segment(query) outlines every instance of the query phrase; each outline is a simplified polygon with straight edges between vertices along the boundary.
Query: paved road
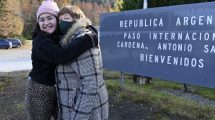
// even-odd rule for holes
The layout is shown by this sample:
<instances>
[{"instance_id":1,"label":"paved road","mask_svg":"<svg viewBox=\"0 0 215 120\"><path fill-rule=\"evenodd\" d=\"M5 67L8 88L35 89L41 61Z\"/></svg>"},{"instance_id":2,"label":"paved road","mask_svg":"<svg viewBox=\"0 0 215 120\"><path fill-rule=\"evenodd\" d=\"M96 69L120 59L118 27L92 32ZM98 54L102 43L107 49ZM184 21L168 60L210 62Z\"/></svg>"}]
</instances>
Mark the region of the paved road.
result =
<instances>
[{"instance_id":1,"label":"paved road","mask_svg":"<svg viewBox=\"0 0 215 120\"><path fill-rule=\"evenodd\" d=\"M22 49L18 48L14 48L12 49L4 50L0 49L0 72L7 72L23 70L28 70L32 68L30 56L31 56L31 50L29 49Z\"/></svg>"}]
</instances>

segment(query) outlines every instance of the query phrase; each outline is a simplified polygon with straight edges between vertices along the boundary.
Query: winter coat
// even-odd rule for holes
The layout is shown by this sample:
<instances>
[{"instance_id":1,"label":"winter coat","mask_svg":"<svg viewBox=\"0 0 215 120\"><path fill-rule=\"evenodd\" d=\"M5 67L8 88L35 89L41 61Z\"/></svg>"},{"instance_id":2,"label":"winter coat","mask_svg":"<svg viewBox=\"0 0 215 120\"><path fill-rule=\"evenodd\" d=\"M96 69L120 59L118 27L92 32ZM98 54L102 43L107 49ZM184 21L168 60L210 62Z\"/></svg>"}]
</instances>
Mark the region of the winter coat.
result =
<instances>
[{"instance_id":1,"label":"winter coat","mask_svg":"<svg viewBox=\"0 0 215 120\"><path fill-rule=\"evenodd\" d=\"M101 56L100 47L94 47L80 55L77 59L67 64L62 64L58 65L56 70L57 82L57 89L59 104L59 119L62 120L108 120L108 95L105 84L103 78L102 60ZM89 26L90 22L88 19L80 19L74 24L68 32L66 36L62 40L62 46L65 47L69 42L77 39L82 36L86 34L90 34L91 32L95 32L92 26Z\"/></svg>"},{"instance_id":2,"label":"winter coat","mask_svg":"<svg viewBox=\"0 0 215 120\"><path fill-rule=\"evenodd\" d=\"M65 63L75 59L76 58L81 54L87 50L93 47L97 38L95 34L89 34L85 36L80 37L75 41L70 43L67 48L62 49L62 48L59 43L59 38L57 33L56 32L52 34L48 34L40 30L39 26L38 24L35 30L34 30L32 38L33 38L32 49L31 60L32 58L32 67L33 67L29 75L33 81L37 82L38 83L47 85L52 86L55 84L55 69L57 64Z\"/></svg>"}]
</instances>

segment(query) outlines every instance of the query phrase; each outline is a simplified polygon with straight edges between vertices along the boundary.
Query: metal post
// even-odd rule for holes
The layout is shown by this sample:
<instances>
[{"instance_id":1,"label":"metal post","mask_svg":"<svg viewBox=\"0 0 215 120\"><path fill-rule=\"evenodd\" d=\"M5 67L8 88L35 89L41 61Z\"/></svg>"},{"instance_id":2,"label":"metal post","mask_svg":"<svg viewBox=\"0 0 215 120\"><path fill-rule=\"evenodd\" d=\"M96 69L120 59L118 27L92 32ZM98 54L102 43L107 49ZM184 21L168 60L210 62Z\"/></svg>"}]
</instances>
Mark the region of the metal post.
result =
<instances>
[{"instance_id":1,"label":"metal post","mask_svg":"<svg viewBox=\"0 0 215 120\"><path fill-rule=\"evenodd\" d=\"M147 9L148 7L148 0L144 0L143 3L143 9Z\"/></svg>"},{"instance_id":2,"label":"metal post","mask_svg":"<svg viewBox=\"0 0 215 120\"><path fill-rule=\"evenodd\" d=\"M185 83L183 83L184 87L184 92L188 92L187 84Z\"/></svg>"},{"instance_id":3,"label":"metal post","mask_svg":"<svg viewBox=\"0 0 215 120\"><path fill-rule=\"evenodd\" d=\"M145 84L150 84L152 79L152 77L144 76L142 77L146 80L145 81L144 80ZM148 7L148 0L144 0L143 3L143 9L147 9Z\"/></svg>"},{"instance_id":4,"label":"metal post","mask_svg":"<svg viewBox=\"0 0 215 120\"><path fill-rule=\"evenodd\" d=\"M124 78L124 74L125 73L121 72L120 79L120 87L123 88L124 86L124 80L125 82Z\"/></svg>"}]
</instances>

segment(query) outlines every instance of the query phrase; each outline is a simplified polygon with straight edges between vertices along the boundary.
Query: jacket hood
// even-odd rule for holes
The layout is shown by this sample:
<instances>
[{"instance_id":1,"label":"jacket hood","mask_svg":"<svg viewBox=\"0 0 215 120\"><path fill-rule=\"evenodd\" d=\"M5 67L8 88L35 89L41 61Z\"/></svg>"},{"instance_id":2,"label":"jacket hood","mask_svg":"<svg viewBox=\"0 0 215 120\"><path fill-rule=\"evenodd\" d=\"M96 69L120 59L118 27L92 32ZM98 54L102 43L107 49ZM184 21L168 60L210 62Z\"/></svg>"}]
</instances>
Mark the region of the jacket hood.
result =
<instances>
[{"instance_id":1,"label":"jacket hood","mask_svg":"<svg viewBox=\"0 0 215 120\"><path fill-rule=\"evenodd\" d=\"M67 33L63 38L61 42L63 45L67 45L69 42L71 37L79 30L83 28L85 28L90 25L91 25L91 21L87 18L83 18L76 20L76 24L75 22L74 25L69 29Z\"/></svg>"}]
</instances>

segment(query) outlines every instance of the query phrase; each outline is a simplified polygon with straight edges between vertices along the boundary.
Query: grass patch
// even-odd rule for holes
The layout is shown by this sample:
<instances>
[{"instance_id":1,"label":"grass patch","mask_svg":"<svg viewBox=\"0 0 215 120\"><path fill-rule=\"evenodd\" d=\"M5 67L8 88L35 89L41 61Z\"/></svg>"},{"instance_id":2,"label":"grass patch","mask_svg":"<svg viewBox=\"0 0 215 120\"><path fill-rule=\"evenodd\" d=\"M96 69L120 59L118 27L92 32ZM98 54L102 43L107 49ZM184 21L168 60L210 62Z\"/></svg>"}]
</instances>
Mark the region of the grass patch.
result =
<instances>
[{"instance_id":1,"label":"grass patch","mask_svg":"<svg viewBox=\"0 0 215 120\"><path fill-rule=\"evenodd\" d=\"M8 72L2 73L0 73L0 91L4 91L8 86L13 84L17 84L17 81L14 79L13 78L15 77L19 79L26 79L29 72L30 71L20 71L22 72L18 71L20 72L12 72L6 73Z\"/></svg>"},{"instance_id":2,"label":"grass patch","mask_svg":"<svg viewBox=\"0 0 215 120\"><path fill-rule=\"evenodd\" d=\"M184 90L184 86L183 83L176 82L172 81L162 80L155 78L153 78L152 82L153 83L147 86L150 87L152 89L160 90L165 89L183 90ZM211 88L209 88L198 86L187 84L188 88L188 92L195 93L193 94L198 94L206 98L211 100L215 100L215 89ZM104 78L107 79L115 79L119 80L120 78L120 72L112 71L105 70L104 73ZM126 79L130 79L132 82L132 74L125 74L125 77ZM145 87L147 87L146 85Z\"/></svg>"},{"instance_id":3,"label":"grass patch","mask_svg":"<svg viewBox=\"0 0 215 120\"><path fill-rule=\"evenodd\" d=\"M107 79L119 79L121 74L121 72L116 71L112 71L105 69L104 72L104 78ZM132 75L130 74L128 74L124 73L125 76L123 76L127 79L132 79Z\"/></svg>"},{"instance_id":4,"label":"grass patch","mask_svg":"<svg viewBox=\"0 0 215 120\"><path fill-rule=\"evenodd\" d=\"M23 103L20 103L16 104L16 109L19 111L23 111L25 109L25 105Z\"/></svg>"},{"instance_id":5,"label":"grass patch","mask_svg":"<svg viewBox=\"0 0 215 120\"><path fill-rule=\"evenodd\" d=\"M153 83L149 86L152 87L154 89L171 89L180 90L184 90L184 88L183 83L180 83L172 81L168 81L156 79L153 79ZM211 88L209 88L193 85L187 84L188 88L188 92L201 95L202 96L206 98L211 100L215 100L215 89Z\"/></svg>"},{"instance_id":6,"label":"grass patch","mask_svg":"<svg viewBox=\"0 0 215 120\"><path fill-rule=\"evenodd\" d=\"M215 100L215 96L214 92L215 94L215 89L203 87L195 86L193 86L194 90L193 92L197 94L199 94L205 97L206 98L213 100Z\"/></svg>"},{"instance_id":7,"label":"grass patch","mask_svg":"<svg viewBox=\"0 0 215 120\"><path fill-rule=\"evenodd\" d=\"M153 78L153 83L151 84L152 86L150 87L153 87L155 89L167 88L168 89L175 89L180 90L184 89L184 87L182 83L178 83L173 81L167 81Z\"/></svg>"},{"instance_id":8,"label":"grass patch","mask_svg":"<svg viewBox=\"0 0 215 120\"><path fill-rule=\"evenodd\" d=\"M11 79L10 77L6 77L0 76L0 91L4 91L7 87L8 86L10 85Z\"/></svg>"},{"instance_id":9,"label":"grass patch","mask_svg":"<svg viewBox=\"0 0 215 120\"><path fill-rule=\"evenodd\" d=\"M171 82L157 80L153 80L153 84L149 85L142 86L135 84L130 80L126 80L125 84L123 89L121 89L120 90L118 81L114 80L107 80L106 82L108 89L110 95L116 95L118 99L119 100L128 99L132 101L138 103L149 104L155 108L157 113L156 114L159 118L160 114L164 114L168 115L161 119L168 119L167 116L181 116L182 118L193 119L214 119L215 111L215 109L211 107L199 104L193 101L192 101L182 98L170 95L160 92L159 89L164 88L178 89L182 89L183 88L183 84L182 84Z\"/></svg>"}]
</instances>

